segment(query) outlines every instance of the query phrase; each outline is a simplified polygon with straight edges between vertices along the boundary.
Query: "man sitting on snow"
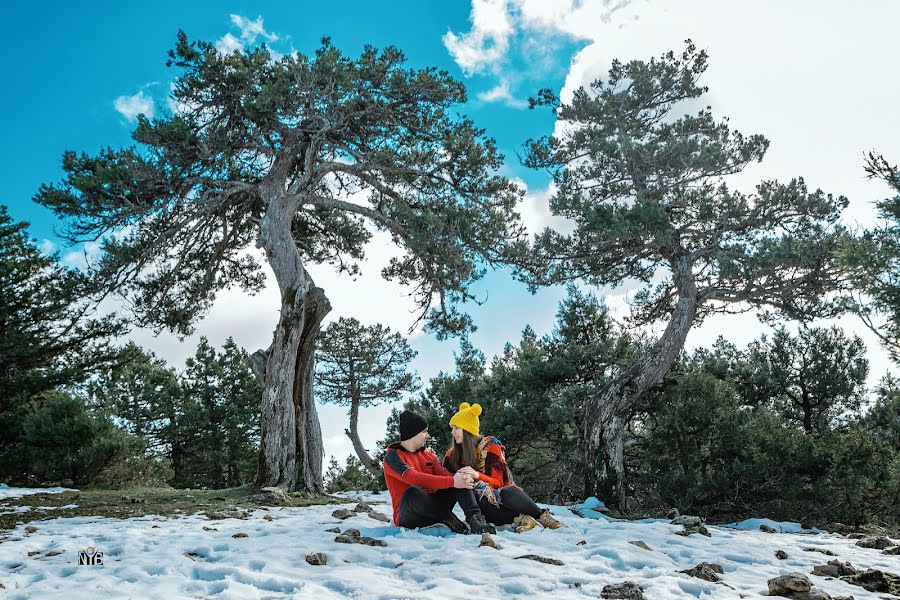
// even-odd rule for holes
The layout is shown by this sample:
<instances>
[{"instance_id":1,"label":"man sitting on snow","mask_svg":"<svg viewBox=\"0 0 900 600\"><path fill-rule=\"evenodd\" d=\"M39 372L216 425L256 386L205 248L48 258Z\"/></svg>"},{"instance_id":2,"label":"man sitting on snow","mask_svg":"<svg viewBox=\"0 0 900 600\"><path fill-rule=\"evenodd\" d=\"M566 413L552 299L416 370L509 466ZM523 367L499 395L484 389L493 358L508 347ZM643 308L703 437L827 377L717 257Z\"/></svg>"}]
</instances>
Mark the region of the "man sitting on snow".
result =
<instances>
[{"instance_id":1,"label":"man sitting on snow","mask_svg":"<svg viewBox=\"0 0 900 600\"><path fill-rule=\"evenodd\" d=\"M424 447L429 437L427 419L407 409L399 415L400 441L388 445L382 469L392 499L394 523L402 527L417 528L439 523L443 523L456 533L495 533L495 528L486 522L473 492L474 481L465 471L452 474L443 467L434 452ZM452 510L457 501L464 512L468 527L453 514Z\"/></svg>"}]
</instances>

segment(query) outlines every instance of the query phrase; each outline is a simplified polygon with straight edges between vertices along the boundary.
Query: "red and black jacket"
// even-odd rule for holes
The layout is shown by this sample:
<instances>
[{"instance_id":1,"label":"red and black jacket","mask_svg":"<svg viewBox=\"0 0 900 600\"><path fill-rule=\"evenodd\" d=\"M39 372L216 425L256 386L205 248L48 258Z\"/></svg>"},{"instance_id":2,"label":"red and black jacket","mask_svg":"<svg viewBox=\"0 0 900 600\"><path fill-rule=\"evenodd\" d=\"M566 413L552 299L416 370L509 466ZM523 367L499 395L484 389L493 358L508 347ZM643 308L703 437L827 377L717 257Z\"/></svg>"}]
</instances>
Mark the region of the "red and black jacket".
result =
<instances>
[{"instance_id":1,"label":"red and black jacket","mask_svg":"<svg viewBox=\"0 0 900 600\"><path fill-rule=\"evenodd\" d=\"M394 442L387 447L387 451L383 463L383 470L386 483L393 503L393 522L397 524L401 499L407 488L411 486L417 486L422 488L427 492L432 493L438 490L454 487L453 475L441 465L438 458L433 451L423 448L415 452L409 452L403 448L400 442Z\"/></svg>"}]
</instances>

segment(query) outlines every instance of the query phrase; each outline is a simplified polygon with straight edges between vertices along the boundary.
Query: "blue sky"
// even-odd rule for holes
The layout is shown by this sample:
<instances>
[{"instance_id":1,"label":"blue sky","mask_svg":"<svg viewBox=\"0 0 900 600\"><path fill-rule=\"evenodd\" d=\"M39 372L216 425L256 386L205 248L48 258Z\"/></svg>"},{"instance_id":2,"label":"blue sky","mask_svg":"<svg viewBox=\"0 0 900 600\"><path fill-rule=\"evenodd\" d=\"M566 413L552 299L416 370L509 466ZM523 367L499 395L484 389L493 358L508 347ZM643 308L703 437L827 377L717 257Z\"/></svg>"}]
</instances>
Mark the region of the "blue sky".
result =
<instances>
[{"instance_id":1,"label":"blue sky","mask_svg":"<svg viewBox=\"0 0 900 600\"><path fill-rule=\"evenodd\" d=\"M4 74L12 92L0 96L0 129L6 142L0 150L3 180L8 183L0 199L16 218L30 221L33 237L53 239L53 215L30 201L40 184L61 178L60 160L64 150L93 152L104 146L129 145L131 125L114 107L117 98L142 93L162 107L175 72L165 67L166 53L174 44L178 29L184 29L191 39L215 41L230 33L239 39L241 31L229 15L239 15L252 22L262 16L264 29L279 39L269 42L262 35L255 40L283 53L294 50L310 54L326 34L347 54L357 55L366 43L380 47L392 44L404 50L412 67L439 66L464 80L463 70L452 59L441 38L450 30L467 30L470 7L464 2L363 2L354 0L340 3L340 13L336 15L330 3L306 2L224 2L209 10L210 3L159 2L149 5L126 3L51 3L52 7L16 3L7 18L17 25L0 42L4 56L17 58L7 63ZM548 112L511 109L502 104L478 101L476 93L494 88L490 75L468 79L472 101L464 110L499 141L513 172L527 181L537 184L545 176L519 168L514 153L527 137L550 132L554 120ZM541 86L560 87L571 51L566 51L555 68L522 82L523 100Z\"/></svg>"},{"instance_id":2,"label":"blue sky","mask_svg":"<svg viewBox=\"0 0 900 600\"><path fill-rule=\"evenodd\" d=\"M30 235L69 264L80 264L82 251L58 246L53 215L30 201L40 184L61 178L60 160L65 149L93 153L102 147L129 145L136 107L161 113L175 73L164 65L178 31L229 47L266 41L276 52L312 52L325 34L352 57L366 44L399 46L413 67L440 66L468 84L470 102L461 109L494 137L506 158L504 173L528 186L522 212L531 230L561 224L547 212L548 177L521 167L515 154L527 138L552 133L555 124L549 110L530 111L523 105L540 87L551 87L565 97L578 87L605 73L612 59L645 59L682 46L687 37L710 52L707 103L744 133L764 133L773 143L765 160L730 182L748 192L760 179L805 176L810 185L851 198L845 221L852 226L873 223L872 201L889 193L883 185L864 179L861 153L873 148L900 162L900 115L895 107L900 81L884 74L895 72L900 49L900 3L883 0L857 5L835 1L783 3L772 0L742 0L726 4L712 0L481 0L442 2L309 2L135 3L49 3L6 7L7 30L1 39L7 93L0 96L0 174L5 185L0 197L15 219L31 221ZM183 341L138 330L129 337L180 367L202 334L218 346L230 335L250 351L268 345L277 316L277 293L272 286L257 297L225 292L198 328L197 335ZM490 274L476 288L487 303L471 310L480 329L471 340L491 358L528 323L541 335L550 330L562 289L546 290L534 296L503 272ZM333 302L332 318L351 316L404 331L415 320L401 288L380 280L378 273L393 251L384 238L376 237L359 280L339 278L325 268L311 270ZM766 331L752 315L711 319L689 336L688 347L707 346L722 334L741 346ZM451 370L456 342L439 342L416 331L410 341L419 354L414 364L424 380L442 370ZM342 408L322 407L321 415L328 454L349 453ZM868 343L873 383L891 367L885 356L859 322L849 317L836 321ZM363 421L362 438L368 446L380 437L389 407L375 407ZM629 290L601 290L615 316L626 315Z\"/></svg>"}]
</instances>

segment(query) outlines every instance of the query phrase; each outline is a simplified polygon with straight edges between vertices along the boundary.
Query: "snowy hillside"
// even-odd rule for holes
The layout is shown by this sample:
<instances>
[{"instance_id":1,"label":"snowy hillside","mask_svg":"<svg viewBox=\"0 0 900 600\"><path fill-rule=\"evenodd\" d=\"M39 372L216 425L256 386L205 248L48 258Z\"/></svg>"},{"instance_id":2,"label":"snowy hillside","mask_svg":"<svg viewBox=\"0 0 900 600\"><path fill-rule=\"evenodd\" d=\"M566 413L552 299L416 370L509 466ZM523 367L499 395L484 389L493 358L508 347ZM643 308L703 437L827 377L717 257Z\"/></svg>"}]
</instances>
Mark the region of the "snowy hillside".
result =
<instances>
[{"instance_id":1,"label":"snowy hillside","mask_svg":"<svg viewBox=\"0 0 900 600\"><path fill-rule=\"evenodd\" d=\"M305 598L326 599L473 598L599 598L605 585L630 580L642 585L646 599L694 598L713 599L767 597L767 579L790 572L811 573L814 567L836 558L860 567L900 572L900 557L855 546L855 540L831 534L775 533L709 526L711 537L675 535L684 528L659 520L632 522L607 520L584 504L579 518L567 506L550 508L568 527L557 530L533 530L519 535L502 527L494 538L500 549L479 546L479 536L454 535L441 526L418 531L401 530L360 512L342 521L332 516L333 511L353 508L353 504L255 510L245 519L208 520L203 514L180 518L146 517L123 520L95 517L61 518L28 524L0 534L0 596L12 599L51 598ZM874 599L888 597L839 580L810 575L813 584L832 595ZM721 564L724 572L718 584L678 572L704 561ZM357 528L362 535L385 541L386 547L336 543L334 529ZM90 546L103 553L103 565L78 566L78 553ZM382 513L391 514L388 494L356 494ZM307 563L306 556L322 552L328 563L319 567ZM564 563L550 565L519 556L536 555ZM776 558L777 549L787 553L787 559ZM649 550L629 542L642 541Z\"/></svg>"}]
</instances>

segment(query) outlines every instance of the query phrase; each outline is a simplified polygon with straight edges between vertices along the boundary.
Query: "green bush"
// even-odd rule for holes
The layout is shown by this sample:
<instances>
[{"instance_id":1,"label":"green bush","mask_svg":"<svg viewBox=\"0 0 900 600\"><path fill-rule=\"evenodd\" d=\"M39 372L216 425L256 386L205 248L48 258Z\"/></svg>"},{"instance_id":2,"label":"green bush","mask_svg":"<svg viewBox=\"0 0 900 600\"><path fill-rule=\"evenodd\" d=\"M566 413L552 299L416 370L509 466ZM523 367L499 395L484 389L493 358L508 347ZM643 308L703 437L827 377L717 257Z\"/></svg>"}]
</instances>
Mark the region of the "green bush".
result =
<instances>
[{"instance_id":1,"label":"green bush","mask_svg":"<svg viewBox=\"0 0 900 600\"><path fill-rule=\"evenodd\" d=\"M325 475L325 487L327 493L351 491L379 491L387 489L383 477L376 478L365 468L357 457L350 455L347 459L344 468L332 457Z\"/></svg>"},{"instance_id":2,"label":"green bush","mask_svg":"<svg viewBox=\"0 0 900 600\"><path fill-rule=\"evenodd\" d=\"M882 439L865 430L856 430L845 433L836 433L817 439L814 445L816 467L820 470L817 477L812 478L812 497L818 501L811 507L821 519L846 522L856 525L881 521L895 524L900 523L900 455Z\"/></svg>"},{"instance_id":3,"label":"green bush","mask_svg":"<svg viewBox=\"0 0 900 600\"><path fill-rule=\"evenodd\" d=\"M89 483L108 465L115 459L128 451L129 437L106 419L95 416L88 412L82 400L62 392L49 392L46 403L26 418L23 424L23 455L31 473L48 481L62 481L69 480L75 485Z\"/></svg>"},{"instance_id":4,"label":"green bush","mask_svg":"<svg viewBox=\"0 0 900 600\"><path fill-rule=\"evenodd\" d=\"M119 454L94 478L93 483L100 486L112 488L125 487L167 487L174 474L171 464L171 460L165 455L152 455L147 452L146 441L141 438L129 438L127 448Z\"/></svg>"},{"instance_id":5,"label":"green bush","mask_svg":"<svg viewBox=\"0 0 900 600\"><path fill-rule=\"evenodd\" d=\"M688 373L649 398L640 429L646 441L628 454L633 481L633 494L640 508L658 510L673 506L684 512L722 519L759 516L821 524L837 521L858 525L875 521L900 523L900 456L885 438L862 427L811 435L766 406L750 407L742 404L731 383L704 373Z\"/></svg>"}]
</instances>

